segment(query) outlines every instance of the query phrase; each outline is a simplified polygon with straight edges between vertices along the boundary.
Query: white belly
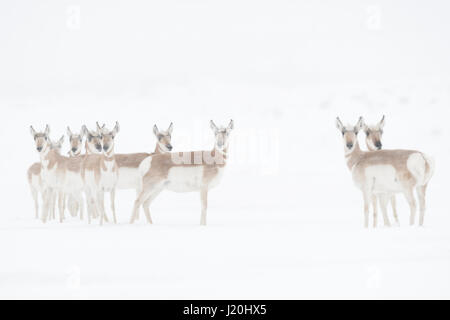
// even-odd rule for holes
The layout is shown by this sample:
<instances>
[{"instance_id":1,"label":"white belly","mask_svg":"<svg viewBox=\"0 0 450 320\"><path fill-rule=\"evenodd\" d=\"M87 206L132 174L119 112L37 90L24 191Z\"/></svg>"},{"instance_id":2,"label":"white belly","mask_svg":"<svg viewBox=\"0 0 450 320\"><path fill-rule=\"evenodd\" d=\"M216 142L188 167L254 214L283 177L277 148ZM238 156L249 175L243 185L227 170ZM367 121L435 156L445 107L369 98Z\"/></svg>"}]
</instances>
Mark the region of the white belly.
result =
<instances>
[{"instance_id":1,"label":"white belly","mask_svg":"<svg viewBox=\"0 0 450 320\"><path fill-rule=\"evenodd\" d=\"M62 188L64 183L64 176L65 175L61 174L58 175L57 168L58 164L54 164L56 165L51 169L47 169L47 167L43 167L42 173L43 183L45 187L54 188Z\"/></svg>"},{"instance_id":2,"label":"white belly","mask_svg":"<svg viewBox=\"0 0 450 320\"><path fill-rule=\"evenodd\" d=\"M365 174L367 183L369 183L371 191L376 194L387 193L397 193L402 191L402 187L397 176L397 173L394 167L390 165L373 165L375 166L370 166L365 169Z\"/></svg>"},{"instance_id":3,"label":"white belly","mask_svg":"<svg viewBox=\"0 0 450 320\"><path fill-rule=\"evenodd\" d=\"M142 182L142 178L139 171L139 168L119 168L118 178L117 183L117 188L120 189L138 189Z\"/></svg>"},{"instance_id":4,"label":"white belly","mask_svg":"<svg viewBox=\"0 0 450 320\"><path fill-rule=\"evenodd\" d=\"M77 192L81 191L84 187L84 183L80 173L69 171L66 172L66 173L64 189L64 192L69 193Z\"/></svg>"},{"instance_id":5,"label":"white belly","mask_svg":"<svg viewBox=\"0 0 450 320\"><path fill-rule=\"evenodd\" d=\"M216 176L210 181L208 185L208 189L214 188L215 187L221 182L224 170L224 168L219 168Z\"/></svg>"},{"instance_id":6,"label":"white belly","mask_svg":"<svg viewBox=\"0 0 450 320\"><path fill-rule=\"evenodd\" d=\"M188 192L199 191L202 186L203 170L203 166L197 166L193 167L174 167L169 170L168 177L165 187L169 190L176 192Z\"/></svg>"},{"instance_id":7,"label":"white belly","mask_svg":"<svg viewBox=\"0 0 450 320\"><path fill-rule=\"evenodd\" d=\"M31 181L30 183L33 188L41 192L43 187L42 182L41 176L40 174L38 175L31 175Z\"/></svg>"}]
</instances>

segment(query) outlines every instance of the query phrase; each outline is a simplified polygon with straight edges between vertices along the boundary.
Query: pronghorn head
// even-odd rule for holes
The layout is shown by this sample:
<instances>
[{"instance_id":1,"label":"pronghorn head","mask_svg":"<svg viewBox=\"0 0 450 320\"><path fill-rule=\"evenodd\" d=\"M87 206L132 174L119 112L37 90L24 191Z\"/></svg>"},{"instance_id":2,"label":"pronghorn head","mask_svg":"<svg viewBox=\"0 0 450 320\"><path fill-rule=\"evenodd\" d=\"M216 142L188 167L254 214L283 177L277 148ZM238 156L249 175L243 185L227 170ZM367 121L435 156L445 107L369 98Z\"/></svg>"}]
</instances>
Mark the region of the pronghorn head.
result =
<instances>
[{"instance_id":1,"label":"pronghorn head","mask_svg":"<svg viewBox=\"0 0 450 320\"><path fill-rule=\"evenodd\" d=\"M357 144L357 136L358 132L362 129L364 122L362 117L360 117L356 125L355 126L347 125L349 126L344 126L338 116L336 119L336 125L338 129L342 134L344 142L344 146L346 153L347 154L352 152Z\"/></svg>"},{"instance_id":2,"label":"pronghorn head","mask_svg":"<svg viewBox=\"0 0 450 320\"><path fill-rule=\"evenodd\" d=\"M102 151L102 136L101 131L97 130L95 131L91 131L84 125L83 124L82 131L83 133L86 137L86 152L89 153L101 153ZM105 126L104 124L102 128L106 127Z\"/></svg>"},{"instance_id":3,"label":"pronghorn head","mask_svg":"<svg viewBox=\"0 0 450 320\"><path fill-rule=\"evenodd\" d=\"M173 129L173 123L171 123L166 131L160 131L156 125L156 123L153 128L153 132L155 135L157 139L158 149L162 151L163 152L170 152L173 148L171 144L171 136Z\"/></svg>"},{"instance_id":4,"label":"pronghorn head","mask_svg":"<svg viewBox=\"0 0 450 320\"><path fill-rule=\"evenodd\" d=\"M69 153L71 156L75 156L80 154L81 153L82 145L83 138L85 133L83 129L83 127L80 133L81 134L73 133L70 128L71 127L67 127L67 134L69 138L70 148Z\"/></svg>"},{"instance_id":5,"label":"pronghorn head","mask_svg":"<svg viewBox=\"0 0 450 320\"><path fill-rule=\"evenodd\" d=\"M229 135L231 131L232 131L234 127L234 123L231 119L228 127L224 128L225 127L217 127L213 121L211 119L210 124L210 126L213 131L215 135L215 149L219 150L220 151L224 151L228 148L229 140Z\"/></svg>"},{"instance_id":6,"label":"pronghorn head","mask_svg":"<svg viewBox=\"0 0 450 320\"><path fill-rule=\"evenodd\" d=\"M44 132L36 132L32 126L30 126L30 131L32 135L34 140L35 140L36 148L39 153L46 152L49 146L50 146L49 137L50 129L48 125L47 124Z\"/></svg>"},{"instance_id":7,"label":"pronghorn head","mask_svg":"<svg viewBox=\"0 0 450 320\"><path fill-rule=\"evenodd\" d=\"M383 115L382 119L374 126L367 126L364 122L363 127L363 129L366 135L366 144L369 150L372 151L379 150L382 148L382 144L381 139L383 134L383 130L385 122L385 116Z\"/></svg>"},{"instance_id":8,"label":"pronghorn head","mask_svg":"<svg viewBox=\"0 0 450 320\"><path fill-rule=\"evenodd\" d=\"M111 131L109 131L105 126L101 127L99 125L97 121L97 130L101 133L103 149L104 153L110 153L114 148L114 140L117 134L120 130L120 127L118 122L116 120L115 128Z\"/></svg>"},{"instance_id":9,"label":"pronghorn head","mask_svg":"<svg viewBox=\"0 0 450 320\"><path fill-rule=\"evenodd\" d=\"M64 134L57 142L53 142L50 138L48 139L50 147L50 150L54 150L55 151L59 154L61 153L62 146L64 142Z\"/></svg>"}]
</instances>

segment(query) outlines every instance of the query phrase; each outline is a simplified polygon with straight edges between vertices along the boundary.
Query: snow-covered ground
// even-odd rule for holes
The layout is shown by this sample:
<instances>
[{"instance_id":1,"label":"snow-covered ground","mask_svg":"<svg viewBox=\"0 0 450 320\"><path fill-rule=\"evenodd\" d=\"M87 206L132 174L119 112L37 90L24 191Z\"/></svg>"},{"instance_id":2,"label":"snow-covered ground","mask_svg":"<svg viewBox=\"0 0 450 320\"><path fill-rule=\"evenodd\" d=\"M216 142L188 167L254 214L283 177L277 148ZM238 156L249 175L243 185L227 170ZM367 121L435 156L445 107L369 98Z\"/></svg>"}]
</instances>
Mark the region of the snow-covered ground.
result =
<instances>
[{"instance_id":1,"label":"snow-covered ground","mask_svg":"<svg viewBox=\"0 0 450 320\"><path fill-rule=\"evenodd\" d=\"M445 15L450 7L443 1L379 1L375 6L368 1L315 2L271 1L167 1L158 5L142 1L54 1L42 3L27 1L0 4L0 108L3 120L0 129L1 206L0 215L0 298L143 298L162 299L185 298L289 299L312 298L450 298L450 210L447 181L450 176L449 116L450 98L450 43L444 40L450 25ZM116 202L119 222L102 227L69 217L65 223L35 221L33 204L26 179L26 169L38 159L28 127L42 128L49 122L54 140L64 134L68 125L75 131L84 123L93 128L95 121L106 122L110 128L117 119L122 126L116 140L116 153L154 150L153 123L163 128L174 122L172 145L178 151L213 148L213 137L208 120L226 125L231 117L236 121L231 143L231 158L221 184L209 194L208 227L200 227L200 195L163 192L151 206L154 225L146 225L143 218L133 226L128 224L134 199L134 191L118 191ZM402 196L397 198L401 226L364 230L362 196L354 186L344 160L342 140L334 122L337 115L353 125L361 114L373 124L386 114L384 148L418 149L436 158L436 170L428 191L428 205L424 228L408 226L409 210Z\"/></svg>"}]
</instances>

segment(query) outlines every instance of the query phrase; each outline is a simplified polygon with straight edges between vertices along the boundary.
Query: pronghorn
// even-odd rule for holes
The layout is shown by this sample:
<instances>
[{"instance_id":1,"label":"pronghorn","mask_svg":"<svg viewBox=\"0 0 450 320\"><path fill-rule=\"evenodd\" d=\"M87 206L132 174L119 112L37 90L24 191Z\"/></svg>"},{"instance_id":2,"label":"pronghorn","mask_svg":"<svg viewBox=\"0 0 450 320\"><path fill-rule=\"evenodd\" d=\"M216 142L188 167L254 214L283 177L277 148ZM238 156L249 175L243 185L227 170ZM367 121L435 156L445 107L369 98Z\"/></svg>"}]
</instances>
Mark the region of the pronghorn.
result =
<instances>
[{"instance_id":1,"label":"pronghorn","mask_svg":"<svg viewBox=\"0 0 450 320\"><path fill-rule=\"evenodd\" d=\"M181 154L182 160L179 153L168 153L151 156L145 159L140 166L141 173L143 173L143 188L141 193L136 199L131 219L132 224L135 219L138 211L141 205L144 204L144 209L148 223L152 223L149 208L150 204L162 190L167 189L176 192L200 192L201 204L201 225L206 225L207 203L207 199L208 191L219 184L226 164L229 139L229 135L234 126L233 120L231 120L227 128L217 127L211 119L210 125L215 135L215 143L213 151L186 152Z\"/></svg>"},{"instance_id":2,"label":"pronghorn","mask_svg":"<svg viewBox=\"0 0 450 320\"><path fill-rule=\"evenodd\" d=\"M103 153L99 155L95 154L91 154L86 156L83 167L83 175L87 192L94 197L96 210L100 215L100 225L103 225L103 220L108 221L104 206L104 192L110 192L111 198L111 207L113 215L113 220L115 224L117 222L115 210L115 192L118 176L118 167L115 160L114 149L114 140L120 129L117 121L114 128L111 132L104 126L101 128L97 122L97 130L101 135L101 144L103 147Z\"/></svg>"},{"instance_id":3,"label":"pronghorn","mask_svg":"<svg viewBox=\"0 0 450 320\"><path fill-rule=\"evenodd\" d=\"M387 213L386 208L388 199L394 194L399 193L403 193L408 201L410 208L410 225L414 225L416 210L416 202L414 194L414 188L416 189L419 200L420 208L420 217L419 224L423 226L425 210L425 198L427 186L433 174L434 168L434 161L421 152L408 150L380 150L368 152L361 151L357 137L358 132L363 128L363 120L361 116L356 126L344 126L338 117L336 120L336 126L343 136L345 156L348 168L351 170L354 183L363 192L365 221L363 226L368 227L369 209L369 205L373 195L379 196L383 217L387 218ZM388 220L384 222L388 226Z\"/></svg>"},{"instance_id":4,"label":"pronghorn","mask_svg":"<svg viewBox=\"0 0 450 320\"><path fill-rule=\"evenodd\" d=\"M39 219L39 207L38 198L40 193L42 200L44 193L44 187L41 173L42 171L42 166L40 162L36 162L28 169L27 174L28 180L35 205L35 215L36 219ZM55 150L60 153L62 148L63 138L61 138L58 142L54 143L48 138L50 145L50 149ZM54 205L53 203L52 211L54 216Z\"/></svg>"},{"instance_id":5,"label":"pronghorn","mask_svg":"<svg viewBox=\"0 0 450 320\"><path fill-rule=\"evenodd\" d=\"M139 166L144 159L152 155L165 153L172 151L171 136L173 129L173 124L171 123L166 131L162 130L160 131L155 124L153 128L153 132L157 139L155 150L153 153L115 154L116 162L119 168L119 172L117 184L117 189L132 189L136 190L136 197L138 197L142 189L142 176L139 170ZM138 214L137 219L139 216L139 210Z\"/></svg>"},{"instance_id":6,"label":"pronghorn","mask_svg":"<svg viewBox=\"0 0 450 320\"><path fill-rule=\"evenodd\" d=\"M71 131L70 127L67 127L67 134L69 138L69 142L70 148L68 153L70 158L77 157L84 157L81 155L83 138L85 133L84 128L82 128L80 134L74 133ZM68 201L68 206L71 216L75 217L80 209L80 219L83 219L83 202L77 203L75 197L69 194Z\"/></svg>"},{"instance_id":7,"label":"pronghorn","mask_svg":"<svg viewBox=\"0 0 450 320\"><path fill-rule=\"evenodd\" d=\"M44 206L42 220L45 223L48 217L50 206L57 193L61 196L63 194L70 194L76 197L80 195L83 190L84 186L83 180L81 176L82 158L72 158L64 157L55 150L51 150L48 138L49 131L50 131L48 124L44 133L37 133L31 126L31 132L33 136L41 159L43 184L44 186ZM59 200L60 223L64 218L63 203ZM78 203L80 201L77 197Z\"/></svg>"},{"instance_id":8,"label":"pronghorn","mask_svg":"<svg viewBox=\"0 0 450 320\"><path fill-rule=\"evenodd\" d=\"M83 125L82 130L83 135L86 137L85 148L86 153L85 158L86 158L93 154L97 154L97 155L102 153L102 139L101 132L99 131L97 126L95 131L92 131L87 128L86 125ZM98 217L98 213L96 209L95 203L96 199L89 188L86 188L85 192L88 214L88 220L90 224L91 217L94 218ZM101 127L104 128L105 124Z\"/></svg>"},{"instance_id":9,"label":"pronghorn","mask_svg":"<svg viewBox=\"0 0 450 320\"><path fill-rule=\"evenodd\" d=\"M382 144L381 140L383 135L383 131L385 124L385 118L384 114L382 118L375 126L369 126L363 123L363 130L366 136L365 141L367 147L369 151L376 151L382 149ZM388 202L390 202L393 210L393 214L397 225L399 225L399 223L396 206L396 196L392 195ZM373 226L376 227L377 223L377 205L378 199L375 195L372 200L372 204L374 212L374 217ZM387 221L390 225L388 217Z\"/></svg>"}]
</instances>

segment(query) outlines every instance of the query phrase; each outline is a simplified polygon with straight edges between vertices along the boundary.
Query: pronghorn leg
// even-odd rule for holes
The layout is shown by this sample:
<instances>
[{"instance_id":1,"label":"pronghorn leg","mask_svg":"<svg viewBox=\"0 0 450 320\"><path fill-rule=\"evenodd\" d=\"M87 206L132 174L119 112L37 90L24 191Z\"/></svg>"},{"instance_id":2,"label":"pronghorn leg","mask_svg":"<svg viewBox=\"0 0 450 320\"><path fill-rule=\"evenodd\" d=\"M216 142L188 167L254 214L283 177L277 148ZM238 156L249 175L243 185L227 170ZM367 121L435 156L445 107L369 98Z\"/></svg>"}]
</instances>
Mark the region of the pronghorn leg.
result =
<instances>
[{"instance_id":1,"label":"pronghorn leg","mask_svg":"<svg viewBox=\"0 0 450 320\"><path fill-rule=\"evenodd\" d=\"M55 218L55 214L56 208L55 210L56 202L56 193L53 191L52 190L50 201L51 201L50 218L50 219L54 220Z\"/></svg>"},{"instance_id":2,"label":"pronghorn leg","mask_svg":"<svg viewBox=\"0 0 450 320\"><path fill-rule=\"evenodd\" d=\"M48 188L44 193L43 210L42 215L42 219L43 223L46 223L50 213L50 206L52 205L53 191L52 189Z\"/></svg>"},{"instance_id":3,"label":"pronghorn leg","mask_svg":"<svg viewBox=\"0 0 450 320\"><path fill-rule=\"evenodd\" d=\"M151 204L152 201L159 195L162 190L163 189L156 189L158 190L154 190L148 198L144 201L143 206L146 218L148 223L153 224L149 208Z\"/></svg>"},{"instance_id":4,"label":"pronghorn leg","mask_svg":"<svg viewBox=\"0 0 450 320\"><path fill-rule=\"evenodd\" d=\"M205 226L207 222L206 217L207 219L207 202L208 190L206 189L202 189L200 193L201 201L201 218L200 225Z\"/></svg>"},{"instance_id":5,"label":"pronghorn leg","mask_svg":"<svg viewBox=\"0 0 450 320\"><path fill-rule=\"evenodd\" d=\"M390 227L391 225L387 212L387 207L389 199L390 198L386 195L380 195L379 197L380 201L380 205L383 206L382 211L384 226L386 227ZM382 202L384 203L381 203Z\"/></svg>"},{"instance_id":6,"label":"pronghorn leg","mask_svg":"<svg viewBox=\"0 0 450 320\"><path fill-rule=\"evenodd\" d=\"M420 211L419 225L423 227L425 211L426 203L425 199L426 193L427 185L423 185L425 186L420 186L416 188L416 189L418 196L419 201Z\"/></svg>"},{"instance_id":7,"label":"pronghorn leg","mask_svg":"<svg viewBox=\"0 0 450 320\"><path fill-rule=\"evenodd\" d=\"M139 220L140 210L140 208L137 209L139 210L137 210L135 219L138 220ZM141 190L137 189L136 192L136 199L138 198L141 192Z\"/></svg>"},{"instance_id":8,"label":"pronghorn leg","mask_svg":"<svg viewBox=\"0 0 450 320\"><path fill-rule=\"evenodd\" d=\"M84 212L84 205L81 193L79 192L78 191L74 197L78 207L79 207L80 215L80 220L83 220Z\"/></svg>"},{"instance_id":9,"label":"pronghorn leg","mask_svg":"<svg viewBox=\"0 0 450 320\"><path fill-rule=\"evenodd\" d=\"M369 210L370 198L367 192L363 192L364 204L364 227L367 228L368 228L369 224Z\"/></svg>"},{"instance_id":10,"label":"pronghorn leg","mask_svg":"<svg viewBox=\"0 0 450 320\"><path fill-rule=\"evenodd\" d=\"M64 193L60 191L59 193L58 191L58 203L59 217L60 223L62 223L64 219L64 207L65 197Z\"/></svg>"},{"instance_id":11,"label":"pronghorn leg","mask_svg":"<svg viewBox=\"0 0 450 320\"><path fill-rule=\"evenodd\" d=\"M110 222L109 221L106 214L104 206L104 193L103 191L99 191L97 194L97 204L98 202L97 208L99 209L98 212L100 216L100 225L103 225L103 221L108 222Z\"/></svg>"},{"instance_id":12,"label":"pronghorn leg","mask_svg":"<svg viewBox=\"0 0 450 320\"><path fill-rule=\"evenodd\" d=\"M38 219L39 219L39 210L38 195L38 191L33 187L31 187L31 191L35 206L35 218Z\"/></svg>"},{"instance_id":13,"label":"pronghorn leg","mask_svg":"<svg viewBox=\"0 0 450 320\"><path fill-rule=\"evenodd\" d=\"M379 195L380 202L380 206L382 211L384 223L384 226L390 227L390 222L388 218L387 211L387 207L389 199L387 195L381 194L383 195Z\"/></svg>"},{"instance_id":14,"label":"pronghorn leg","mask_svg":"<svg viewBox=\"0 0 450 320\"><path fill-rule=\"evenodd\" d=\"M409 189L404 193L410 207L410 225L414 225L415 221L416 209L416 202L413 191L412 189Z\"/></svg>"},{"instance_id":15,"label":"pronghorn leg","mask_svg":"<svg viewBox=\"0 0 450 320\"><path fill-rule=\"evenodd\" d=\"M141 191L137 197L135 201L131 219L130 218L130 223L133 224L134 222L138 217L140 207L151 197L153 191L154 185L154 184L150 182L148 183L147 183L145 187L143 187ZM148 201L147 206L150 206L150 203Z\"/></svg>"},{"instance_id":16,"label":"pronghorn leg","mask_svg":"<svg viewBox=\"0 0 450 320\"><path fill-rule=\"evenodd\" d=\"M65 219L66 204L66 200L67 198L66 193L63 193L63 212L62 210L63 219Z\"/></svg>"},{"instance_id":17,"label":"pronghorn leg","mask_svg":"<svg viewBox=\"0 0 450 320\"><path fill-rule=\"evenodd\" d=\"M377 223L378 207L377 203L378 199L376 195L372 195L372 199L373 215L373 228L375 228L377 227Z\"/></svg>"},{"instance_id":18,"label":"pronghorn leg","mask_svg":"<svg viewBox=\"0 0 450 320\"><path fill-rule=\"evenodd\" d=\"M116 214L115 205L115 189L113 189L110 193L111 211L112 209L113 216L113 220L114 224L117 224Z\"/></svg>"},{"instance_id":19,"label":"pronghorn leg","mask_svg":"<svg viewBox=\"0 0 450 320\"><path fill-rule=\"evenodd\" d=\"M137 217L139 209L145 200L150 196L151 192L146 190L147 189L143 189L135 201L133 210L132 215L130 220L130 224L133 224Z\"/></svg>"},{"instance_id":20,"label":"pronghorn leg","mask_svg":"<svg viewBox=\"0 0 450 320\"><path fill-rule=\"evenodd\" d=\"M390 199L392 208L395 221L397 226L401 225L399 223L397 211L396 202L396 197L394 194Z\"/></svg>"}]
</instances>

